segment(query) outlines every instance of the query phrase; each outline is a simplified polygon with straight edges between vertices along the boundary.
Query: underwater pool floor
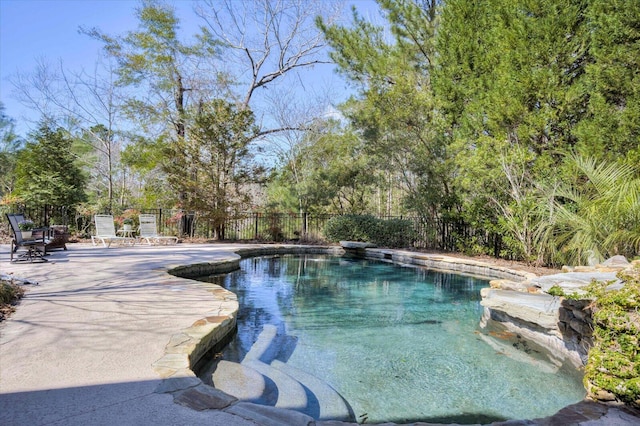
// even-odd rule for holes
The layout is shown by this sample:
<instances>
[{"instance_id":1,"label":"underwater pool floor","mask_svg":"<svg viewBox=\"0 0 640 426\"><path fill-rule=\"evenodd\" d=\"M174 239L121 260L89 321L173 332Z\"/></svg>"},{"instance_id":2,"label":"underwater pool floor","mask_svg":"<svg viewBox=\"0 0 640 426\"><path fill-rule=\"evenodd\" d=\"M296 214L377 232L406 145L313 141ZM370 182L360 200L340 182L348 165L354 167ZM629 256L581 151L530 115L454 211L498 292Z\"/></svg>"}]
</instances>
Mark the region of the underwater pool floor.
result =
<instances>
[{"instance_id":1,"label":"underwater pool floor","mask_svg":"<svg viewBox=\"0 0 640 426\"><path fill-rule=\"evenodd\" d=\"M273 405L288 403L298 410L319 418L342 410L324 402L309 389L319 387L294 378L296 370L313 376L343 397L355 421L371 423L388 422L403 423L420 421L448 423L486 423L499 420L544 417L585 398L580 372L557 368L513 336L481 333L477 327L481 316L480 291L488 282L466 276L444 273L374 261L350 260L338 257L310 255L306 256L272 256L246 259L241 262L241 270L224 276L205 278L237 293L240 304L237 335L222 354L223 364L235 363L257 372L249 374L264 387L248 381L246 390L235 389L248 400ZM294 392L289 395L284 387L299 386L306 392L306 400L297 400ZM216 361L200 376L210 383ZM238 376L238 371L221 371L218 377ZM295 379L289 383L280 373ZM215 387L225 387L213 380Z\"/></svg>"}]
</instances>

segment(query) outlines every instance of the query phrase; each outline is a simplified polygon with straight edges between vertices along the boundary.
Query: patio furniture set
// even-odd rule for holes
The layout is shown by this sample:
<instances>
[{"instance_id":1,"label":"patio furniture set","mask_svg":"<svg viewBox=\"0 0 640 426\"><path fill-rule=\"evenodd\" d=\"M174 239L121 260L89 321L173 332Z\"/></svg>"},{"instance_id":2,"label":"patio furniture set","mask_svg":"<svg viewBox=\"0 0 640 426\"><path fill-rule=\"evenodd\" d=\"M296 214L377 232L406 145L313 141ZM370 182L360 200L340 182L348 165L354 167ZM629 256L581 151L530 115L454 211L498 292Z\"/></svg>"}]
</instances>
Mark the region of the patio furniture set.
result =
<instances>
[{"instance_id":1,"label":"patio furniture set","mask_svg":"<svg viewBox=\"0 0 640 426\"><path fill-rule=\"evenodd\" d=\"M149 245L164 244L177 244L178 238L174 236L166 236L160 235L157 231L156 216L151 214L139 214L139 222L138 235L134 237L133 230L125 230L123 229L116 231L113 215L94 215L96 230L96 235L92 235L92 244L97 245L100 241L104 247L109 247L114 242L121 243L127 245L133 245L137 242L145 242Z\"/></svg>"},{"instance_id":2,"label":"patio furniture set","mask_svg":"<svg viewBox=\"0 0 640 426\"><path fill-rule=\"evenodd\" d=\"M48 251L59 249L67 250L66 244L69 237L67 226L53 225L47 227L33 228L33 223L25 218L23 214L10 213L6 215L13 233L10 251L10 261L47 262ZM133 245L137 242L150 245L165 244L178 244L178 238L174 236L165 236L157 233L156 215L140 214L139 221L138 235L134 235L134 230L116 230L113 215L95 215L94 219L96 231L91 237L94 246L101 242L104 247L110 247L113 242L128 245Z\"/></svg>"}]
</instances>

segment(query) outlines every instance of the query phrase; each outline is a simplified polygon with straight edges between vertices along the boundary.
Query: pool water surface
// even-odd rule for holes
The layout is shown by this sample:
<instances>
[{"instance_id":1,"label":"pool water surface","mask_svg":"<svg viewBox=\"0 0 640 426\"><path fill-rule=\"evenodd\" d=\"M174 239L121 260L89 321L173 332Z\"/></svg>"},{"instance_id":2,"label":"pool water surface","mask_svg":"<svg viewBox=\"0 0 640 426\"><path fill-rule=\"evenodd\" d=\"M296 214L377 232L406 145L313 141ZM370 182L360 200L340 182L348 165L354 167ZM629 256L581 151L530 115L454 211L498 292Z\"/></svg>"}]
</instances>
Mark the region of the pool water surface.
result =
<instances>
[{"instance_id":1,"label":"pool water surface","mask_svg":"<svg viewBox=\"0 0 640 426\"><path fill-rule=\"evenodd\" d=\"M478 326L482 312L480 290L489 282L471 277L375 261L355 260L328 256L309 255L305 256L270 256L241 260L241 270L222 276L206 277L201 280L216 283L237 294L239 300L238 333L222 354L223 359L240 363L267 323L275 325L288 339L278 356L279 360L316 376L337 390L350 405L358 421L367 423L396 422L486 423L505 419L529 419L551 415L565 406L582 400L585 395L580 372L569 369L560 369L544 361L544 357L516 342L481 333Z\"/></svg>"}]
</instances>

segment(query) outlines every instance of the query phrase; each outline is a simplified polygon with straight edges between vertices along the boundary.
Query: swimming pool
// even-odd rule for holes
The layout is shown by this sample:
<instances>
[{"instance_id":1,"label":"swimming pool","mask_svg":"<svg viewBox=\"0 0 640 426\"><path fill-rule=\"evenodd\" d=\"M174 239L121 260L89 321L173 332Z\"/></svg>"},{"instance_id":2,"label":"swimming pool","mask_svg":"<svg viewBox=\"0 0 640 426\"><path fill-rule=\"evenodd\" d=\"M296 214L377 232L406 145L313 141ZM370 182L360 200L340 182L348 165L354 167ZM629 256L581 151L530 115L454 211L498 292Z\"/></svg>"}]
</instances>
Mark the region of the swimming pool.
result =
<instances>
[{"instance_id":1,"label":"swimming pool","mask_svg":"<svg viewBox=\"0 0 640 426\"><path fill-rule=\"evenodd\" d=\"M466 276L444 273L374 261L354 260L328 256L308 255L304 256L269 256L242 260L240 271L223 276L203 278L237 293L240 304L237 335L222 353L222 359L235 362L243 360L267 325L277 327L281 339L277 350L267 362L278 361L316 376L334 388L349 403L358 421L372 423L389 421L399 423L422 421L449 423L486 423L497 420L534 418L550 415L567 405L580 401L585 395L579 372L558 368L545 362L535 351L508 335L486 335L479 332L478 325L482 311L479 292L488 282ZM206 381L214 368L214 364L200 376Z\"/></svg>"}]
</instances>

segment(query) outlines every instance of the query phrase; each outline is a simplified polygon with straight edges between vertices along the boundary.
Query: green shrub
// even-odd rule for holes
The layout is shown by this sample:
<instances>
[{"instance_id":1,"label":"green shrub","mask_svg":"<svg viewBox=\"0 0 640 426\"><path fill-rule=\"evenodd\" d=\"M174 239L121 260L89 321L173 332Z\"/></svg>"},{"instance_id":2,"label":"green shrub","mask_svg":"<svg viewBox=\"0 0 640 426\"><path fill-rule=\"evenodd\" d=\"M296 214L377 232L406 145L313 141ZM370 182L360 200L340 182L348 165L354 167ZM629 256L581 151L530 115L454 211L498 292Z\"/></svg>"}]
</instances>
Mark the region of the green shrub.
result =
<instances>
[{"instance_id":1,"label":"green shrub","mask_svg":"<svg viewBox=\"0 0 640 426\"><path fill-rule=\"evenodd\" d=\"M370 215L344 215L334 217L327 221L324 230L324 234L328 241L337 242L343 240L350 241L369 242L373 242L373 238L377 233L378 220L374 217Z\"/></svg>"},{"instance_id":2,"label":"green shrub","mask_svg":"<svg viewBox=\"0 0 640 426\"><path fill-rule=\"evenodd\" d=\"M466 255L472 256L476 256L487 255L491 253L489 247L486 247L484 242L482 242L478 236L470 236L466 238L462 236L454 235L455 241L455 246L457 251ZM435 237L431 238L435 240Z\"/></svg>"},{"instance_id":3,"label":"green shrub","mask_svg":"<svg viewBox=\"0 0 640 426\"><path fill-rule=\"evenodd\" d=\"M344 215L331 218L325 226L324 234L327 239L334 242L345 240L346 241L352 241L369 242L381 246L398 248L411 246L418 236L412 221L401 219L380 220L370 215Z\"/></svg>"},{"instance_id":4,"label":"green shrub","mask_svg":"<svg viewBox=\"0 0 640 426\"><path fill-rule=\"evenodd\" d=\"M593 312L594 328L594 344L589 353L589 357L585 370L585 386L592 396L603 390L612 394L619 400L640 409L640 338L640 266L636 266L630 273L619 274L619 278L625 281L623 287L618 290L606 290L608 283L601 283L595 282L590 285L589 291L596 299Z\"/></svg>"},{"instance_id":5,"label":"green shrub","mask_svg":"<svg viewBox=\"0 0 640 426\"><path fill-rule=\"evenodd\" d=\"M552 296L558 296L560 297L565 296L564 290L560 286L556 285L553 285L547 292L548 294Z\"/></svg>"},{"instance_id":6,"label":"green shrub","mask_svg":"<svg viewBox=\"0 0 640 426\"><path fill-rule=\"evenodd\" d=\"M417 238L417 232L413 224L410 220L402 219L390 219L388 220L380 220L378 225L377 234L373 238L373 242L377 245L386 247L399 248L411 247Z\"/></svg>"}]
</instances>

